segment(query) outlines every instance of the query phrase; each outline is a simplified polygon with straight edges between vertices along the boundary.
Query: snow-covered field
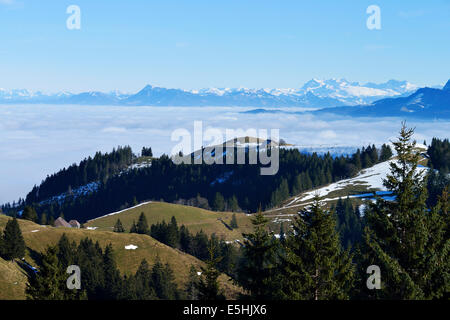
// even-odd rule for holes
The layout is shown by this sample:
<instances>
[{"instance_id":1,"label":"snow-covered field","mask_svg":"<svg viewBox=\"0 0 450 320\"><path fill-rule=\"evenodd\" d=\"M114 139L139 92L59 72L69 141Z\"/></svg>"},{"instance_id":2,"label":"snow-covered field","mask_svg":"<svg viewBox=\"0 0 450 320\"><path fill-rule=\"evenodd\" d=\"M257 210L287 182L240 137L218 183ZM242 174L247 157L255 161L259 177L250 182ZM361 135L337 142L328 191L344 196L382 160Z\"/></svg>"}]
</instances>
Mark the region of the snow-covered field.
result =
<instances>
[{"instance_id":1,"label":"snow-covered field","mask_svg":"<svg viewBox=\"0 0 450 320\"><path fill-rule=\"evenodd\" d=\"M153 201L146 201L148 202L143 202L135 206L111 213L105 215L100 217L94 219L88 221L93 221L104 217L111 216L127 211L150 203Z\"/></svg>"},{"instance_id":2,"label":"snow-covered field","mask_svg":"<svg viewBox=\"0 0 450 320\"><path fill-rule=\"evenodd\" d=\"M352 178L342 180L314 190L301 194L282 207L271 211L277 211L288 208L309 205L316 194L325 202L338 200L340 197L326 197L336 191L344 190L351 185L357 185L362 186L367 190L377 190L376 194L387 200L393 200L393 198L383 185L383 181L390 171L390 163L397 160L390 160L374 165L374 166L363 170L356 176ZM355 195L350 195L349 198L372 198L374 193L362 193ZM422 173L426 172L428 168L421 166L416 169Z\"/></svg>"},{"instance_id":3,"label":"snow-covered field","mask_svg":"<svg viewBox=\"0 0 450 320\"><path fill-rule=\"evenodd\" d=\"M358 184L363 185L369 189L384 190L383 182L390 168L390 161L387 161L377 164L370 168L362 170L358 175L352 178L343 180L337 182L313 191L305 193L299 200L306 201L312 199L316 193L322 197L327 195L334 191L341 190L352 184Z\"/></svg>"},{"instance_id":4,"label":"snow-covered field","mask_svg":"<svg viewBox=\"0 0 450 320\"><path fill-rule=\"evenodd\" d=\"M92 155L97 151L108 152L119 145L130 145L137 154L143 146L151 147L155 156L171 152L173 147L181 141L171 141L172 132L177 129L185 129L193 135L194 121L203 121L203 130L214 127L222 132L225 138L225 129L268 129L279 129L280 137L289 143L307 148L333 148L337 151L346 151L345 147L366 146L370 144L381 144L396 138L400 125L401 119L374 119L324 118L311 115L291 114L245 114L241 113L255 108L231 107L141 107L46 105L0 105L0 203L16 200L20 197L25 197L35 184L38 185L48 175ZM408 125L416 127L416 139L430 141L433 136L444 138L448 136L449 121L436 121L409 121ZM301 108L288 108L292 111L301 111ZM204 138L204 145L211 143Z\"/></svg>"}]
</instances>

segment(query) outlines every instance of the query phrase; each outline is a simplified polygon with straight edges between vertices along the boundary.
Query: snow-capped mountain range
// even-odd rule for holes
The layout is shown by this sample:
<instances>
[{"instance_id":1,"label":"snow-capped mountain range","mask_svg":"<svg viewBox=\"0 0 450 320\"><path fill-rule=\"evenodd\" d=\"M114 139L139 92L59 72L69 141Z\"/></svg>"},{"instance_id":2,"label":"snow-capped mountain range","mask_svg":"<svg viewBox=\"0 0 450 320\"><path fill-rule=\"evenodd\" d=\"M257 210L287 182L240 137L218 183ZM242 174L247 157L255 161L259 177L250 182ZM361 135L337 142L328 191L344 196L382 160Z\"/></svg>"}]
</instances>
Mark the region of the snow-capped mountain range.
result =
<instances>
[{"instance_id":1,"label":"snow-capped mountain range","mask_svg":"<svg viewBox=\"0 0 450 320\"><path fill-rule=\"evenodd\" d=\"M382 116L387 117L391 116L396 117L400 116L403 117L429 118L438 119L450 119L450 79L442 89L430 88L421 88L409 95L398 97L391 97L378 100L369 105L348 106L328 108L315 111L316 114L332 113L336 114L366 117L378 117Z\"/></svg>"},{"instance_id":2,"label":"snow-capped mountain range","mask_svg":"<svg viewBox=\"0 0 450 320\"><path fill-rule=\"evenodd\" d=\"M377 100L384 98L406 96L414 91L419 87L406 81L391 80L379 84L371 83L361 84L357 82L350 82L344 79L332 79L326 80L312 79L299 88L275 89L220 88L212 88L197 90L170 89L148 85L135 94L127 94L115 91L105 93L93 91L74 94L66 91L53 94L47 94L39 91L35 92L24 89L18 90L10 90L0 89L0 103L37 103L95 105L176 106L247 106L296 107L326 108L330 107L369 104Z\"/></svg>"},{"instance_id":3,"label":"snow-capped mountain range","mask_svg":"<svg viewBox=\"0 0 450 320\"><path fill-rule=\"evenodd\" d=\"M319 97L327 97L336 99L348 105L367 104L382 98L400 96L411 93L419 87L406 81L390 80L384 83L377 84L373 83L369 83L362 85L357 82L349 82L344 79L339 79L322 80L314 79L307 82L298 92L300 94L304 94L311 93Z\"/></svg>"}]
</instances>

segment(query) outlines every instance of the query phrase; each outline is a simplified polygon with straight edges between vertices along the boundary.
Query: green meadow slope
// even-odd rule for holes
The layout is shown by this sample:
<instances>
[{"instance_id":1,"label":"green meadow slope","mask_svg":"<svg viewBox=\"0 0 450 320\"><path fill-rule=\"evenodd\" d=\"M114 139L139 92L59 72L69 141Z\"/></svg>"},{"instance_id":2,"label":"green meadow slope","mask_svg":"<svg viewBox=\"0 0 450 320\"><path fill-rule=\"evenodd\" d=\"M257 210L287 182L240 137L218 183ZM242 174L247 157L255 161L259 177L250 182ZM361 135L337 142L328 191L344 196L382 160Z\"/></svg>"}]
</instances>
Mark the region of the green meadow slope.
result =
<instances>
[{"instance_id":1,"label":"green meadow slope","mask_svg":"<svg viewBox=\"0 0 450 320\"><path fill-rule=\"evenodd\" d=\"M26 272L19 266L17 262L13 261L6 261L0 258L0 300L18 300L25 299L25 293L24 293L27 280Z\"/></svg>"},{"instance_id":2,"label":"green meadow slope","mask_svg":"<svg viewBox=\"0 0 450 320\"><path fill-rule=\"evenodd\" d=\"M161 243L147 235L132 234L126 233L116 233L109 231L63 228L56 228L48 226L41 226L29 221L18 219L28 250L26 260L35 266L36 262L34 260L36 252L43 252L50 245L55 245L65 232L70 241L74 241L78 242L82 239L87 237L99 243L102 248L111 243L113 248L115 257L119 270L124 274L131 274L135 273L142 259L146 259L151 266L158 258L164 263L169 263L174 272L175 280L181 289L187 280L190 266L193 265L198 269L205 264L193 256L172 248ZM26 277L24 272L21 273L19 267L7 262L0 261L0 272L5 277L0 276L0 292L7 292L0 295L0 299L24 299L25 295L23 291L25 287ZM241 288L234 286L227 275L222 275L219 279L226 296L231 299L236 297ZM10 218L0 214L0 229L3 229ZM126 250L124 246L133 245L138 247L134 250ZM18 279L19 284L15 288L11 283L17 282L13 279Z\"/></svg>"},{"instance_id":3,"label":"green meadow slope","mask_svg":"<svg viewBox=\"0 0 450 320\"><path fill-rule=\"evenodd\" d=\"M230 223L233 213L229 212L216 212L194 207L162 202L152 202L124 210L119 213L98 218L85 223L85 227L99 228L96 230L112 231L117 219L120 219L126 231L130 230L133 221L137 222L142 211L147 219L149 225L164 221L169 222L174 215L179 226L184 225L193 233L203 230L206 234L210 235L214 233L218 236L230 241L237 239L242 240L242 233L248 232L252 230L250 217L243 213L236 213L237 220L239 228L231 230L224 225Z\"/></svg>"}]
</instances>

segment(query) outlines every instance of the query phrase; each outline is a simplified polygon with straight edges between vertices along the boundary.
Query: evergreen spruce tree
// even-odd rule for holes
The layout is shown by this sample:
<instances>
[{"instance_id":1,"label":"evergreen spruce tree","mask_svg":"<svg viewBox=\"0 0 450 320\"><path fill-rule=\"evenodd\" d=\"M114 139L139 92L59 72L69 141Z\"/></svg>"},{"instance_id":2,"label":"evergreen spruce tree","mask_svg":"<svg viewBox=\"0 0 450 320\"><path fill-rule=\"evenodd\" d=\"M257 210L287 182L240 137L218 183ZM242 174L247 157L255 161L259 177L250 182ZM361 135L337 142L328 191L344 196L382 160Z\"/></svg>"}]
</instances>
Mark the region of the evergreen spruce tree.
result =
<instances>
[{"instance_id":1,"label":"evergreen spruce tree","mask_svg":"<svg viewBox=\"0 0 450 320\"><path fill-rule=\"evenodd\" d=\"M38 216L36 211L33 207L29 206L25 206L25 207L22 214L21 218L27 220L34 221L32 222L37 222L38 218Z\"/></svg>"},{"instance_id":2,"label":"evergreen spruce tree","mask_svg":"<svg viewBox=\"0 0 450 320\"><path fill-rule=\"evenodd\" d=\"M188 229L183 225L180 228L180 233L179 231L180 237L180 249L185 252L190 253L191 253L192 249L192 237L190 234Z\"/></svg>"},{"instance_id":3,"label":"evergreen spruce tree","mask_svg":"<svg viewBox=\"0 0 450 320\"><path fill-rule=\"evenodd\" d=\"M148 234L149 232L149 228L148 223L146 217L143 212L142 212L140 216L136 228L137 226L137 233L140 234Z\"/></svg>"},{"instance_id":4,"label":"evergreen spruce tree","mask_svg":"<svg viewBox=\"0 0 450 320\"><path fill-rule=\"evenodd\" d=\"M87 238L81 240L77 248L77 257L75 264L79 266L82 271L82 286L86 289L88 298L90 299L101 299L103 294L102 288L105 288L104 277L105 279L104 270L104 262L103 251L98 242L94 244L92 240Z\"/></svg>"},{"instance_id":5,"label":"evergreen spruce tree","mask_svg":"<svg viewBox=\"0 0 450 320\"><path fill-rule=\"evenodd\" d=\"M371 167L373 164L370 157L368 153L367 152L365 153L364 154L362 158L362 167L365 168Z\"/></svg>"},{"instance_id":6,"label":"evergreen spruce tree","mask_svg":"<svg viewBox=\"0 0 450 320\"><path fill-rule=\"evenodd\" d=\"M298 174L295 178L293 183L292 190L292 194L295 195L299 193L303 190L302 179L302 174Z\"/></svg>"},{"instance_id":7,"label":"evergreen spruce tree","mask_svg":"<svg viewBox=\"0 0 450 320\"><path fill-rule=\"evenodd\" d=\"M232 218L230 223L230 227L233 229L237 229L238 227L237 219L236 214L233 213Z\"/></svg>"},{"instance_id":8,"label":"evergreen spruce tree","mask_svg":"<svg viewBox=\"0 0 450 320\"><path fill-rule=\"evenodd\" d=\"M232 244L226 242L222 240L220 240L217 245L218 245L218 254L221 258L217 266L218 270L229 275L234 279L238 278L237 277L237 272L236 267L238 263L239 256L237 247Z\"/></svg>"},{"instance_id":9,"label":"evergreen spruce tree","mask_svg":"<svg viewBox=\"0 0 450 320\"><path fill-rule=\"evenodd\" d=\"M48 247L42 258L42 262L37 275L31 277L26 289L27 298L33 300L64 300L64 287L66 284L66 278L63 271L58 262L57 255L57 247Z\"/></svg>"},{"instance_id":10,"label":"evergreen spruce tree","mask_svg":"<svg viewBox=\"0 0 450 320\"><path fill-rule=\"evenodd\" d=\"M369 154L371 161L372 164L374 164L378 163L379 158L378 153L378 151L374 144L371 148L370 146L370 150Z\"/></svg>"},{"instance_id":11,"label":"evergreen spruce tree","mask_svg":"<svg viewBox=\"0 0 450 320\"><path fill-rule=\"evenodd\" d=\"M235 195L233 195L230 199L228 204L229 210L233 211L231 212L236 212L240 211L240 210L239 206L238 201Z\"/></svg>"},{"instance_id":12,"label":"evergreen spruce tree","mask_svg":"<svg viewBox=\"0 0 450 320\"><path fill-rule=\"evenodd\" d=\"M175 248L175 247L179 247L180 240L180 236L178 227L176 219L174 216L172 216L170 224L168 225L167 240L167 245L168 245Z\"/></svg>"},{"instance_id":13,"label":"evergreen spruce tree","mask_svg":"<svg viewBox=\"0 0 450 320\"><path fill-rule=\"evenodd\" d=\"M178 291L177 286L174 281L175 279L173 273L173 271L168 264L163 265L158 257L157 260L152 269L152 281L156 294L159 299L168 300L173 300L177 299L179 294Z\"/></svg>"},{"instance_id":14,"label":"evergreen spruce tree","mask_svg":"<svg viewBox=\"0 0 450 320\"><path fill-rule=\"evenodd\" d=\"M383 144L381 148L380 157L380 161L385 161L389 160L392 156L393 154L391 149L389 145Z\"/></svg>"},{"instance_id":15,"label":"evergreen spruce tree","mask_svg":"<svg viewBox=\"0 0 450 320\"><path fill-rule=\"evenodd\" d=\"M278 273L277 266L277 248L278 244L268 232L267 227L268 220L262 214L260 209L252 220L254 232L250 234L242 234L245 239L243 250L243 258L240 264L238 274L238 279L243 288L248 291L251 299L271 299L276 298L278 285L276 275Z\"/></svg>"},{"instance_id":16,"label":"evergreen spruce tree","mask_svg":"<svg viewBox=\"0 0 450 320\"><path fill-rule=\"evenodd\" d=\"M43 212L40 217L40 225L47 225L47 214L44 212Z\"/></svg>"},{"instance_id":17,"label":"evergreen spruce tree","mask_svg":"<svg viewBox=\"0 0 450 320\"><path fill-rule=\"evenodd\" d=\"M199 276L195 267L195 266L191 265L189 273L188 280L186 284L185 294L187 299L190 300L198 300L198 298Z\"/></svg>"},{"instance_id":18,"label":"evergreen spruce tree","mask_svg":"<svg viewBox=\"0 0 450 320\"><path fill-rule=\"evenodd\" d=\"M317 195L310 209L303 210L295 220L293 233L285 240L286 253L281 257L282 283L282 298L287 299L327 300L332 299L348 299L353 285L354 268L349 253L342 250L338 234L336 230L336 222L332 213L326 212L321 208L319 197Z\"/></svg>"},{"instance_id":19,"label":"evergreen spruce tree","mask_svg":"<svg viewBox=\"0 0 450 320\"><path fill-rule=\"evenodd\" d=\"M57 245L57 255L58 261L63 269L64 270L70 265L74 264L74 263L76 259L76 245L73 243L71 244L65 233L61 236L61 237Z\"/></svg>"},{"instance_id":20,"label":"evergreen spruce tree","mask_svg":"<svg viewBox=\"0 0 450 320\"><path fill-rule=\"evenodd\" d=\"M55 219L54 218L51 214L48 219L48 225L53 226L54 226Z\"/></svg>"},{"instance_id":21,"label":"evergreen spruce tree","mask_svg":"<svg viewBox=\"0 0 450 320\"><path fill-rule=\"evenodd\" d=\"M361 240L363 231L361 217L360 219L359 211L354 209L352 205L351 200L347 197L345 200L339 199L336 205L335 211L337 219L337 229L340 236L343 247L347 249L352 247Z\"/></svg>"},{"instance_id":22,"label":"evergreen spruce tree","mask_svg":"<svg viewBox=\"0 0 450 320\"><path fill-rule=\"evenodd\" d=\"M6 225L3 234L2 245L3 247L1 251L3 256L6 260L13 260L17 258L22 258L25 254L26 247L19 224L16 218L12 218L14 219L9 220Z\"/></svg>"},{"instance_id":23,"label":"evergreen spruce tree","mask_svg":"<svg viewBox=\"0 0 450 320\"><path fill-rule=\"evenodd\" d=\"M367 224L365 229L363 253L365 264L361 266L360 274L362 278L366 268L370 265L378 265L381 270L382 289L362 292L370 297L379 297L387 299L424 299L441 297L448 286L448 256L450 241L445 235L445 231L448 226L445 222L445 217L449 215L439 207L429 209L426 205L427 194L426 185L426 177L417 170L420 157L419 153L415 148L415 141L411 140L415 130L408 128L403 122L398 141L393 143L397 154L397 160L390 164L390 172L384 182L385 187L395 196L395 201L387 201L379 199L367 208L365 213Z\"/></svg>"},{"instance_id":24,"label":"evergreen spruce tree","mask_svg":"<svg viewBox=\"0 0 450 320\"><path fill-rule=\"evenodd\" d=\"M202 272L200 281L198 285L198 294L199 300L223 300L224 297L219 288L218 279L220 273L217 269L217 265L221 259L221 257L217 257L216 254L217 248L214 243L210 240L208 247L209 257L206 263L206 267L201 268Z\"/></svg>"},{"instance_id":25,"label":"evergreen spruce tree","mask_svg":"<svg viewBox=\"0 0 450 320\"><path fill-rule=\"evenodd\" d=\"M361 159L361 152L358 148L357 151L353 156L352 160L357 170L357 171L361 170L362 166Z\"/></svg>"},{"instance_id":26,"label":"evergreen spruce tree","mask_svg":"<svg viewBox=\"0 0 450 320\"><path fill-rule=\"evenodd\" d=\"M442 193L438 198L437 205L431 209L428 223L430 236L429 240L426 246L426 267L427 280L422 284L424 285L422 289L426 298L443 299L450 299L450 259L449 255L450 249L450 220L448 194L447 189L444 189Z\"/></svg>"},{"instance_id":27,"label":"evergreen spruce tree","mask_svg":"<svg viewBox=\"0 0 450 320\"><path fill-rule=\"evenodd\" d=\"M114 258L113 250L111 244L106 246L104 251L103 260L104 283L104 287L102 289L102 299L110 300L117 299L119 295L120 291L121 283L121 278L119 270L117 268Z\"/></svg>"},{"instance_id":28,"label":"evergreen spruce tree","mask_svg":"<svg viewBox=\"0 0 450 320\"><path fill-rule=\"evenodd\" d=\"M313 186L312 180L311 180L309 172L307 171L305 174L304 190L310 190Z\"/></svg>"},{"instance_id":29,"label":"evergreen spruce tree","mask_svg":"<svg viewBox=\"0 0 450 320\"><path fill-rule=\"evenodd\" d=\"M134 276L130 276L124 275L122 282L121 289L118 299L121 300L145 300L141 295L142 291L137 284L136 278Z\"/></svg>"},{"instance_id":30,"label":"evergreen spruce tree","mask_svg":"<svg viewBox=\"0 0 450 320\"><path fill-rule=\"evenodd\" d=\"M280 196L281 200L282 201L286 200L290 195L288 183L286 179L283 179L281 183L279 188L280 192Z\"/></svg>"},{"instance_id":31,"label":"evergreen spruce tree","mask_svg":"<svg viewBox=\"0 0 450 320\"><path fill-rule=\"evenodd\" d=\"M213 203L213 210L218 211L224 211L225 209L225 201L222 195L218 191L215 195Z\"/></svg>"},{"instance_id":32,"label":"evergreen spruce tree","mask_svg":"<svg viewBox=\"0 0 450 320\"><path fill-rule=\"evenodd\" d=\"M62 267L62 266L58 261L57 253L58 251L57 247L48 247L42 256L39 271L36 275L32 275L29 279L26 289L27 299L34 300L81 300L87 298L85 290L79 290L77 289L69 290L66 283L69 276Z\"/></svg>"},{"instance_id":33,"label":"evergreen spruce tree","mask_svg":"<svg viewBox=\"0 0 450 320\"><path fill-rule=\"evenodd\" d=\"M149 266L148 262L144 259L143 259L135 275L136 295L136 300L153 300L157 298L155 291L153 287L152 278L152 273Z\"/></svg>"},{"instance_id":34,"label":"evergreen spruce tree","mask_svg":"<svg viewBox=\"0 0 450 320\"><path fill-rule=\"evenodd\" d=\"M137 225L136 224L134 220L133 222L130 229L130 233L138 233Z\"/></svg>"},{"instance_id":35,"label":"evergreen spruce tree","mask_svg":"<svg viewBox=\"0 0 450 320\"><path fill-rule=\"evenodd\" d=\"M142 156L151 157L153 156L152 149L150 146L149 148L143 147L141 153Z\"/></svg>"},{"instance_id":36,"label":"evergreen spruce tree","mask_svg":"<svg viewBox=\"0 0 450 320\"><path fill-rule=\"evenodd\" d=\"M279 232L280 237L280 241L283 243L286 239L286 233L284 227L284 223L281 223L280 226L280 234Z\"/></svg>"},{"instance_id":37,"label":"evergreen spruce tree","mask_svg":"<svg viewBox=\"0 0 450 320\"><path fill-rule=\"evenodd\" d=\"M125 231L125 230L120 220L121 219L118 219L115 224L114 227L113 231L117 233L124 233Z\"/></svg>"}]
</instances>

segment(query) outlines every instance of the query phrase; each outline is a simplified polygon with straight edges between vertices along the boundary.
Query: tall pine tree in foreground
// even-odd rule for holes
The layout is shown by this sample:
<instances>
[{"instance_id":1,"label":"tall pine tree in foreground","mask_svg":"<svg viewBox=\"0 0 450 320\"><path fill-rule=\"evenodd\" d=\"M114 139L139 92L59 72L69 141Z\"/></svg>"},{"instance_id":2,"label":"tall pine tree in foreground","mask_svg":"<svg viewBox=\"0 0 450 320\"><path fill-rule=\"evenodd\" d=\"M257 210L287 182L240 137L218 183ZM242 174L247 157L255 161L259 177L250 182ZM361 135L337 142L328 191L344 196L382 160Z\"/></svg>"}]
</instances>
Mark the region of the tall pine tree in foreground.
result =
<instances>
[{"instance_id":1,"label":"tall pine tree in foreground","mask_svg":"<svg viewBox=\"0 0 450 320\"><path fill-rule=\"evenodd\" d=\"M48 247L46 251L42 256L41 265L38 274L31 277L26 289L28 299L35 300L64 300L64 287L66 284L66 278L58 262L56 247Z\"/></svg>"},{"instance_id":2,"label":"tall pine tree in foreground","mask_svg":"<svg viewBox=\"0 0 450 320\"><path fill-rule=\"evenodd\" d=\"M188 277L188 280L185 287L185 295L188 301L189 300L197 300L198 298L199 277L199 276L196 269L194 265L191 265Z\"/></svg>"},{"instance_id":3,"label":"tall pine tree in foreground","mask_svg":"<svg viewBox=\"0 0 450 320\"><path fill-rule=\"evenodd\" d=\"M445 201L440 201L436 208L427 208L426 201L427 197L426 176L417 169L420 157L412 137L415 130L408 128L403 122L398 141L393 143L397 154L397 160L390 164L390 172L384 181L384 185L396 197L394 201L386 201L380 198L366 210L366 216L367 226L364 233L363 259L364 263L360 271L361 277L367 278L364 270L370 265L379 265L381 272L381 290L362 290L367 297L375 297L387 299L421 299L440 298L449 287L449 253L450 239L444 235L448 227L448 212Z\"/></svg>"},{"instance_id":4,"label":"tall pine tree in foreground","mask_svg":"<svg viewBox=\"0 0 450 320\"><path fill-rule=\"evenodd\" d=\"M87 298L85 290L76 290L78 289L68 290L66 282L69 276L65 271L61 264L58 261L57 253L58 251L57 247L48 247L46 251L41 258L41 262L38 274L31 276L26 288L27 299L34 300L83 300Z\"/></svg>"},{"instance_id":5,"label":"tall pine tree in foreground","mask_svg":"<svg viewBox=\"0 0 450 320\"><path fill-rule=\"evenodd\" d=\"M1 240L2 246L0 252L6 260L13 260L17 258L22 258L25 254L26 247L19 224L16 218L12 218L14 219L8 221L5 227L3 234L2 241Z\"/></svg>"},{"instance_id":6,"label":"tall pine tree in foreground","mask_svg":"<svg viewBox=\"0 0 450 320\"><path fill-rule=\"evenodd\" d=\"M102 299L110 300L115 299L119 296L121 290L122 278L118 269L117 268L114 258L114 254L112 244L108 244L104 250L103 259L104 285L102 295Z\"/></svg>"},{"instance_id":7,"label":"tall pine tree in foreground","mask_svg":"<svg viewBox=\"0 0 450 320\"><path fill-rule=\"evenodd\" d=\"M341 248L339 235L336 229L336 221L333 214L322 209L318 196L316 196L310 209L303 210L295 220L293 227L293 231L285 241L286 252L281 259L281 268L283 276L283 281L282 299L309 300L348 299L354 280L354 268L349 253Z\"/></svg>"},{"instance_id":8,"label":"tall pine tree in foreground","mask_svg":"<svg viewBox=\"0 0 450 320\"><path fill-rule=\"evenodd\" d=\"M177 286L175 282L173 271L167 262L164 266L157 256L157 260L153 266L152 271L152 283L154 287L155 292L158 298L164 300L175 300L179 298L179 294Z\"/></svg>"},{"instance_id":9,"label":"tall pine tree in foreground","mask_svg":"<svg viewBox=\"0 0 450 320\"><path fill-rule=\"evenodd\" d=\"M202 267L202 277L198 284L198 296L199 300L223 300L224 297L219 288L218 279L220 273L217 269L217 266L221 259L221 257L216 257L216 251L217 249L213 241L211 240L208 246L209 257L206 263L206 268Z\"/></svg>"},{"instance_id":10,"label":"tall pine tree in foreground","mask_svg":"<svg viewBox=\"0 0 450 320\"><path fill-rule=\"evenodd\" d=\"M135 275L135 283L136 287L134 291L136 295L133 299L140 300L153 300L157 299L155 291L153 287L152 278L152 273L149 265L147 261L143 259Z\"/></svg>"},{"instance_id":11,"label":"tall pine tree in foreground","mask_svg":"<svg viewBox=\"0 0 450 320\"><path fill-rule=\"evenodd\" d=\"M242 234L245 239L243 250L243 258L239 266L238 279L243 288L248 291L251 299L271 299L276 298L278 285L276 277L278 273L277 266L277 251L279 247L279 243L267 230L267 226L268 220L262 214L260 210L251 221L254 227L254 232L250 234Z\"/></svg>"}]
</instances>

